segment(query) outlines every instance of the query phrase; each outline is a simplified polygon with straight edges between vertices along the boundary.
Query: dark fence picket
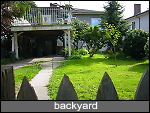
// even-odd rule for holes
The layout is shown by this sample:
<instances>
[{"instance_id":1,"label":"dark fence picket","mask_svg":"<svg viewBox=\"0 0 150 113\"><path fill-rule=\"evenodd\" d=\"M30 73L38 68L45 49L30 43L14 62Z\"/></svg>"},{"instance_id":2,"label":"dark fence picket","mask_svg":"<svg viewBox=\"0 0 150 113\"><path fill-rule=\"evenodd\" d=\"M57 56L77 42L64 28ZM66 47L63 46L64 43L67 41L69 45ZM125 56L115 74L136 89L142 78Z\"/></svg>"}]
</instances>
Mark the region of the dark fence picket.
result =
<instances>
[{"instance_id":1,"label":"dark fence picket","mask_svg":"<svg viewBox=\"0 0 150 113\"><path fill-rule=\"evenodd\" d=\"M78 100L78 98L75 90L72 84L69 79L70 78L66 75L64 75L64 76L59 87L59 89L57 95L56 100Z\"/></svg>"},{"instance_id":2,"label":"dark fence picket","mask_svg":"<svg viewBox=\"0 0 150 113\"><path fill-rule=\"evenodd\" d=\"M24 76L23 81L21 85L20 90L17 97L17 100L38 100L38 98L35 92L33 87L32 87L28 81L28 80L26 76Z\"/></svg>"},{"instance_id":3,"label":"dark fence picket","mask_svg":"<svg viewBox=\"0 0 150 113\"><path fill-rule=\"evenodd\" d=\"M15 83L13 70L13 66L2 66L1 69L1 100L15 100L16 99L15 96Z\"/></svg>"},{"instance_id":4,"label":"dark fence picket","mask_svg":"<svg viewBox=\"0 0 150 113\"><path fill-rule=\"evenodd\" d=\"M141 78L136 91L134 100L149 100L149 72L147 69L143 74Z\"/></svg>"},{"instance_id":5,"label":"dark fence picket","mask_svg":"<svg viewBox=\"0 0 150 113\"><path fill-rule=\"evenodd\" d=\"M100 86L99 86L96 98L96 100L118 100L118 96L115 88L111 79L107 73L105 72L100 84Z\"/></svg>"}]
</instances>

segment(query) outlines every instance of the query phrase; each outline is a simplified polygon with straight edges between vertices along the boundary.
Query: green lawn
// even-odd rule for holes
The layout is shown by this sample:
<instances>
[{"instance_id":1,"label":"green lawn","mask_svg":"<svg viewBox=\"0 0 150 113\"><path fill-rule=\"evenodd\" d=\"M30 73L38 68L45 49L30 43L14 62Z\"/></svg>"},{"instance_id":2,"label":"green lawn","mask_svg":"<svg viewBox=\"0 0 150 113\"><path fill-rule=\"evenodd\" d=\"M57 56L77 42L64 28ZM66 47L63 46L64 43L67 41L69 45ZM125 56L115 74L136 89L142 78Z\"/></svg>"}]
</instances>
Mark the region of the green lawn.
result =
<instances>
[{"instance_id":1,"label":"green lawn","mask_svg":"<svg viewBox=\"0 0 150 113\"><path fill-rule=\"evenodd\" d=\"M149 68L149 60L140 60L140 61L125 59L122 58L118 59L118 65L119 66L115 67L114 59L112 58L107 58L106 55L99 54L95 54L94 57L91 58L90 59L88 55L84 56L83 59L68 60L62 64L62 65L57 68L53 70L53 74L48 85L50 99L48 100L56 100L56 97L60 83L65 73L70 79L77 93L79 100L95 100L96 98L96 94L101 80L105 72L107 72L111 78L114 84L120 100L133 100L136 89L139 81L144 71Z\"/></svg>"},{"instance_id":2,"label":"green lawn","mask_svg":"<svg viewBox=\"0 0 150 113\"><path fill-rule=\"evenodd\" d=\"M25 66L21 68L14 70L14 74L15 82L16 90L18 91L20 86L22 83L22 81L25 75L27 77L29 81L37 74L38 74L38 73L41 69L42 62L36 62L34 63L30 64L32 65L26 66Z\"/></svg>"}]
</instances>

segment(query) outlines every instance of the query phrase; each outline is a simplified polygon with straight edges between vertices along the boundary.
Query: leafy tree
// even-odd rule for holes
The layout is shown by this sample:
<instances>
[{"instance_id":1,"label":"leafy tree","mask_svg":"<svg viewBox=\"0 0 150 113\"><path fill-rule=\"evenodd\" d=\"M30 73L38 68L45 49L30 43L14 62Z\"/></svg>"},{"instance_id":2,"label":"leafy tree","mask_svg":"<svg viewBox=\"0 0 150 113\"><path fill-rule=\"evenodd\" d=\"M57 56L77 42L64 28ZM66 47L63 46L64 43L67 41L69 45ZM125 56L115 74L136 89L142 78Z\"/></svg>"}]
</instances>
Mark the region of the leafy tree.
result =
<instances>
[{"instance_id":1,"label":"leafy tree","mask_svg":"<svg viewBox=\"0 0 150 113\"><path fill-rule=\"evenodd\" d=\"M74 47L77 49L79 49L78 46L79 41L83 41L82 35L84 30L89 27L89 24L86 22L81 21L78 19L76 19L72 22L73 30L74 31L72 35L73 43ZM82 49L82 46L81 47Z\"/></svg>"},{"instance_id":2,"label":"leafy tree","mask_svg":"<svg viewBox=\"0 0 150 113\"><path fill-rule=\"evenodd\" d=\"M119 36L120 38L120 33L116 28L115 26L107 23L105 25L105 34L106 40L105 38L106 42L105 40L106 45L108 42L112 45L110 47L112 48L110 48L115 58L116 66L117 66L116 50L116 46L118 41Z\"/></svg>"},{"instance_id":3,"label":"leafy tree","mask_svg":"<svg viewBox=\"0 0 150 113\"><path fill-rule=\"evenodd\" d=\"M6 27L10 27L11 23L11 21L12 23L14 19L23 17L24 16L26 11L30 9L30 8L35 6L36 7L35 3L31 1L4 1L2 2L1 3L1 19L2 23L1 21L1 26L4 31L8 28Z\"/></svg>"},{"instance_id":4,"label":"leafy tree","mask_svg":"<svg viewBox=\"0 0 150 113\"><path fill-rule=\"evenodd\" d=\"M100 27L104 29L105 29L105 23L107 23L115 26L118 31L120 31L120 38L119 36L118 41L116 46L116 50L119 51L120 51L120 50L122 46L122 37L125 36L126 36L126 34L130 27L128 24L128 23L124 18L123 20L123 16L122 14L124 10L124 7L121 5L116 1L110 1L109 0L108 5L104 6L104 15L101 16L101 20ZM108 45L111 45L111 43L108 43Z\"/></svg>"},{"instance_id":5,"label":"leafy tree","mask_svg":"<svg viewBox=\"0 0 150 113\"><path fill-rule=\"evenodd\" d=\"M144 58L146 55L144 49L144 47L147 41L147 39L149 36L149 32L143 30L137 29L138 30L134 30L130 31L126 38L125 38L124 42L123 46L124 45L123 51L125 54L126 55L138 60Z\"/></svg>"},{"instance_id":6,"label":"leafy tree","mask_svg":"<svg viewBox=\"0 0 150 113\"><path fill-rule=\"evenodd\" d=\"M13 34L10 29L11 25L11 24L14 20L15 19L20 18L24 16L26 11L30 9L30 7L36 7L35 3L32 1L1 1L1 36L3 36L3 38L1 38L1 47L5 48L7 50L5 51L10 51L11 49L11 39L13 35Z\"/></svg>"},{"instance_id":7,"label":"leafy tree","mask_svg":"<svg viewBox=\"0 0 150 113\"><path fill-rule=\"evenodd\" d=\"M105 39L104 35L105 35L103 31L98 28L100 27L96 26L92 27L92 25L89 29L88 27L86 30L85 29L82 35L83 39L86 43L88 48L88 52L89 52L91 58L99 49L100 49L104 47L104 43Z\"/></svg>"}]
</instances>

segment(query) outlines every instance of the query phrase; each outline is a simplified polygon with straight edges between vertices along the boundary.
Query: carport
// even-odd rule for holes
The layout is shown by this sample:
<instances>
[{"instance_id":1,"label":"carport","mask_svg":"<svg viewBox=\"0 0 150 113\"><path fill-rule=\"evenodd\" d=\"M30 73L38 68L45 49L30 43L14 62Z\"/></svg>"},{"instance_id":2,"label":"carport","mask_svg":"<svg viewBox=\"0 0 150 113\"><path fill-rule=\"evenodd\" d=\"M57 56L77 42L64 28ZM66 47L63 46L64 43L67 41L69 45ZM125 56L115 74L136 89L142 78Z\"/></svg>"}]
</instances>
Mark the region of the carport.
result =
<instances>
[{"instance_id":1,"label":"carport","mask_svg":"<svg viewBox=\"0 0 150 113\"><path fill-rule=\"evenodd\" d=\"M19 59L18 44L18 36L22 36L20 35L25 34L31 37L31 41L33 45L36 44L36 49L33 49L33 52L37 51L36 52L38 56L42 56L53 55L60 54L62 47L68 48L69 52L68 53L69 57L71 54L71 48L70 37L71 25L67 24L63 24L65 25L48 25L24 26L12 26L10 30L14 32L14 37L12 39L12 51L16 53L16 59ZM25 44L24 46L26 46Z\"/></svg>"}]
</instances>

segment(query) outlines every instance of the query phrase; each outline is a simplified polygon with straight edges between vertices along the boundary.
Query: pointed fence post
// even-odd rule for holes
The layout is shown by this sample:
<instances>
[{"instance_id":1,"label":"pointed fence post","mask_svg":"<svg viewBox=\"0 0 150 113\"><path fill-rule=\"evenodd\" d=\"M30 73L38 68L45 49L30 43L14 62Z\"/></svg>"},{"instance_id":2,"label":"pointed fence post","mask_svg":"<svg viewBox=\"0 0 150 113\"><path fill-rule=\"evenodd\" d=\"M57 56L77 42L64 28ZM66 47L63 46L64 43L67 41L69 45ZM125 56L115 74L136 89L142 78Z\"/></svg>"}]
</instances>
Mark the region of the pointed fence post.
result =
<instances>
[{"instance_id":1,"label":"pointed fence post","mask_svg":"<svg viewBox=\"0 0 150 113\"><path fill-rule=\"evenodd\" d=\"M38 100L38 98L35 92L33 87L32 87L28 81L28 80L26 76L24 76L23 81L21 85L20 90L17 97L17 100Z\"/></svg>"},{"instance_id":2,"label":"pointed fence post","mask_svg":"<svg viewBox=\"0 0 150 113\"><path fill-rule=\"evenodd\" d=\"M105 72L100 84L99 88L98 89L96 100L118 100L118 96L115 88L111 79L107 73L108 72Z\"/></svg>"},{"instance_id":3,"label":"pointed fence post","mask_svg":"<svg viewBox=\"0 0 150 113\"><path fill-rule=\"evenodd\" d=\"M66 75L64 75L64 76L59 87L59 89L57 95L56 100L78 100L78 98L75 90L72 84L69 79L70 78Z\"/></svg>"},{"instance_id":4,"label":"pointed fence post","mask_svg":"<svg viewBox=\"0 0 150 113\"><path fill-rule=\"evenodd\" d=\"M15 100L16 99L15 94L15 82L14 77L13 66L2 66L1 69L1 100Z\"/></svg>"},{"instance_id":5,"label":"pointed fence post","mask_svg":"<svg viewBox=\"0 0 150 113\"><path fill-rule=\"evenodd\" d=\"M149 72L147 69L143 74L141 78L136 91L134 100L149 100Z\"/></svg>"}]
</instances>

